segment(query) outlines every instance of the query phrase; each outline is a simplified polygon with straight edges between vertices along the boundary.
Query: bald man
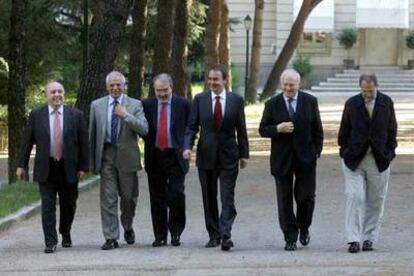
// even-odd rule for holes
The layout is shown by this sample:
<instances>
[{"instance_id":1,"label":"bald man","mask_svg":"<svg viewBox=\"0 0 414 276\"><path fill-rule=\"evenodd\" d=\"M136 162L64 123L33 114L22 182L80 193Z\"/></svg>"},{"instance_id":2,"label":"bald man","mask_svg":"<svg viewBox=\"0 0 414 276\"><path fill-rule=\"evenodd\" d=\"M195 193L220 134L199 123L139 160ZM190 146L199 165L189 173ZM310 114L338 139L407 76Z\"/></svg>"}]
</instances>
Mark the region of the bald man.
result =
<instances>
[{"instance_id":1,"label":"bald man","mask_svg":"<svg viewBox=\"0 0 414 276\"><path fill-rule=\"evenodd\" d=\"M36 153L34 167L33 180L39 183L39 189L41 196L41 213L45 244L44 253L54 253L58 242L56 227L56 196L59 195L60 215L59 231L62 236L62 247L72 247L72 242L70 232L75 213L78 194L78 181L89 168L89 148L87 127L82 112L76 109L63 105L64 99L64 87L60 83L53 81L47 84L45 91L46 105L31 112L25 132L19 164L16 174L18 179L22 179L26 174L32 148L36 144Z\"/></svg>"},{"instance_id":2,"label":"bald man","mask_svg":"<svg viewBox=\"0 0 414 276\"><path fill-rule=\"evenodd\" d=\"M280 81L283 92L272 98L266 103L259 129L260 136L271 138L271 154L270 158L271 172L276 181L279 222L286 243L285 250L290 251L296 250L296 243L299 235L299 242L305 246L309 244L310 239L309 230L312 220L316 186L316 160L321 154L323 143L323 131L318 106L317 99L309 94L299 90L300 76L295 70L289 69L282 73ZM293 204L293 197L296 202L297 209L295 215Z\"/></svg>"}]
</instances>

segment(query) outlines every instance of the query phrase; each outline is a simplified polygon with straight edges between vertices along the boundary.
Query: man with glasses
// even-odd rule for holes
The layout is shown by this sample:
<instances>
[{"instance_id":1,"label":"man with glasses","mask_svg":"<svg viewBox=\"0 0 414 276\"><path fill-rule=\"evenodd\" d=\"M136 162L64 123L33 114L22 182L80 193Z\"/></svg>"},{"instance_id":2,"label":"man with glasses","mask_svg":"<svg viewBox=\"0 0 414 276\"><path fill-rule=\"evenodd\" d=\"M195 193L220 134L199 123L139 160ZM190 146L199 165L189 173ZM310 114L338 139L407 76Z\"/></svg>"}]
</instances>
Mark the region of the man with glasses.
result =
<instances>
[{"instance_id":1,"label":"man with glasses","mask_svg":"<svg viewBox=\"0 0 414 276\"><path fill-rule=\"evenodd\" d=\"M148 125L144 115L142 103L138 100L129 97L123 93L125 86L125 78L120 72L114 71L106 76L106 87L109 94L92 102L90 114L91 167L93 172L101 175L100 197L101 201L101 217L104 237L106 241L102 246L102 250L110 250L118 247L119 232L118 209L118 197L120 197L121 223L124 230L124 239L129 244L133 244L135 240L135 233L133 229L133 221L138 195L138 182L137 171L141 169L140 156L138 145L138 135L145 135L148 131Z\"/></svg>"}]
</instances>

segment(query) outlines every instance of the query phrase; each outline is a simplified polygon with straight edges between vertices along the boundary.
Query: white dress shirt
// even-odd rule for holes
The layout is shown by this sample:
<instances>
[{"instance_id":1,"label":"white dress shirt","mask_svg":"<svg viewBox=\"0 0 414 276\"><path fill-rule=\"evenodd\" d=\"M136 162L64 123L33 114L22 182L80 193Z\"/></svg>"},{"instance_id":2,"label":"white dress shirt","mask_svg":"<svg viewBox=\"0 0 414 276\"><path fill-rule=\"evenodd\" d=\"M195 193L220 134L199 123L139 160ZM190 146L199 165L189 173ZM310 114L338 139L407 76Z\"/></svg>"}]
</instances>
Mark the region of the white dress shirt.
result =
<instances>
[{"instance_id":1,"label":"white dress shirt","mask_svg":"<svg viewBox=\"0 0 414 276\"><path fill-rule=\"evenodd\" d=\"M218 95L211 91L212 103L212 110L214 115L214 109L216 100L216 96L220 96L220 101L222 113L222 117L224 118L225 111L226 95L226 91L224 88L223 91Z\"/></svg>"}]
</instances>

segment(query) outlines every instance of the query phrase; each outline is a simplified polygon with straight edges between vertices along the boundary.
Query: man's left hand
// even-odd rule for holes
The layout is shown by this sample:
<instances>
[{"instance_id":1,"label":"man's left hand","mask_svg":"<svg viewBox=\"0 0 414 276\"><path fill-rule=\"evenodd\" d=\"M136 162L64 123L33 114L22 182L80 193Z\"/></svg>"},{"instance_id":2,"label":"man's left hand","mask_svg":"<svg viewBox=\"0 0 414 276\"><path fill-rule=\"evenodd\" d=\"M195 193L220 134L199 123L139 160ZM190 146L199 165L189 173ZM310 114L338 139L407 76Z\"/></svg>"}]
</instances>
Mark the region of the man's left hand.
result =
<instances>
[{"instance_id":1,"label":"man's left hand","mask_svg":"<svg viewBox=\"0 0 414 276\"><path fill-rule=\"evenodd\" d=\"M78 171L78 180L81 180L85 174L85 172L83 171Z\"/></svg>"},{"instance_id":2,"label":"man's left hand","mask_svg":"<svg viewBox=\"0 0 414 276\"><path fill-rule=\"evenodd\" d=\"M240 169L244 169L247 165L247 159L245 158L240 158L239 161Z\"/></svg>"},{"instance_id":3,"label":"man's left hand","mask_svg":"<svg viewBox=\"0 0 414 276\"><path fill-rule=\"evenodd\" d=\"M114 113L118 116L122 118L126 118L128 113L126 107L120 104L118 104L115 108L115 109Z\"/></svg>"}]
</instances>

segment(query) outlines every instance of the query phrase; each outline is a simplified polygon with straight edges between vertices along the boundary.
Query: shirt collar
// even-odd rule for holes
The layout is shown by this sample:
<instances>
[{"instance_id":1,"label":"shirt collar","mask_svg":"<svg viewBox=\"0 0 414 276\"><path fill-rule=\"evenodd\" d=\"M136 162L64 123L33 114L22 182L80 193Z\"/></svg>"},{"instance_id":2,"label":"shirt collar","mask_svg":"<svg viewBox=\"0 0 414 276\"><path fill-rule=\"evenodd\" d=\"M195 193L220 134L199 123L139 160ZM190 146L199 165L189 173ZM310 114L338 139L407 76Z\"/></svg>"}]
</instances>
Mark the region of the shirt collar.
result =
<instances>
[{"instance_id":1,"label":"shirt collar","mask_svg":"<svg viewBox=\"0 0 414 276\"><path fill-rule=\"evenodd\" d=\"M211 96L214 101L215 99L216 96L220 96L220 100L221 99L225 100L226 98L226 91L224 88L223 90L219 95L215 94L212 90L211 92Z\"/></svg>"},{"instance_id":2,"label":"shirt collar","mask_svg":"<svg viewBox=\"0 0 414 276\"><path fill-rule=\"evenodd\" d=\"M112 105L115 100L110 94L109 97L109 105ZM118 103L122 103L123 101L123 94L121 94L117 99Z\"/></svg>"},{"instance_id":3,"label":"shirt collar","mask_svg":"<svg viewBox=\"0 0 414 276\"><path fill-rule=\"evenodd\" d=\"M378 91L376 90L372 99L370 102L372 103L376 101L376 96L377 98ZM361 94L362 98L363 98L365 103L369 103L368 102L362 95L362 92Z\"/></svg>"},{"instance_id":4,"label":"shirt collar","mask_svg":"<svg viewBox=\"0 0 414 276\"><path fill-rule=\"evenodd\" d=\"M172 95L171 95L167 103L167 105L171 105L172 97ZM157 100L158 106L160 106L164 103L161 103L160 100L159 102L157 98Z\"/></svg>"},{"instance_id":5,"label":"shirt collar","mask_svg":"<svg viewBox=\"0 0 414 276\"><path fill-rule=\"evenodd\" d=\"M54 114L54 110L49 104L48 106L48 110L50 115L53 114ZM58 114L63 114L63 105L62 105L56 110L60 113Z\"/></svg>"},{"instance_id":6,"label":"shirt collar","mask_svg":"<svg viewBox=\"0 0 414 276\"><path fill-rule=\"evenodd\" d=\"M298 91L292 99L295 101L297 101L297 98L299 93ZM284 94L283 93L283 97L285 101L289 101L287 100L291 97L288 97Z\"/></svg>"}]
</instances>

